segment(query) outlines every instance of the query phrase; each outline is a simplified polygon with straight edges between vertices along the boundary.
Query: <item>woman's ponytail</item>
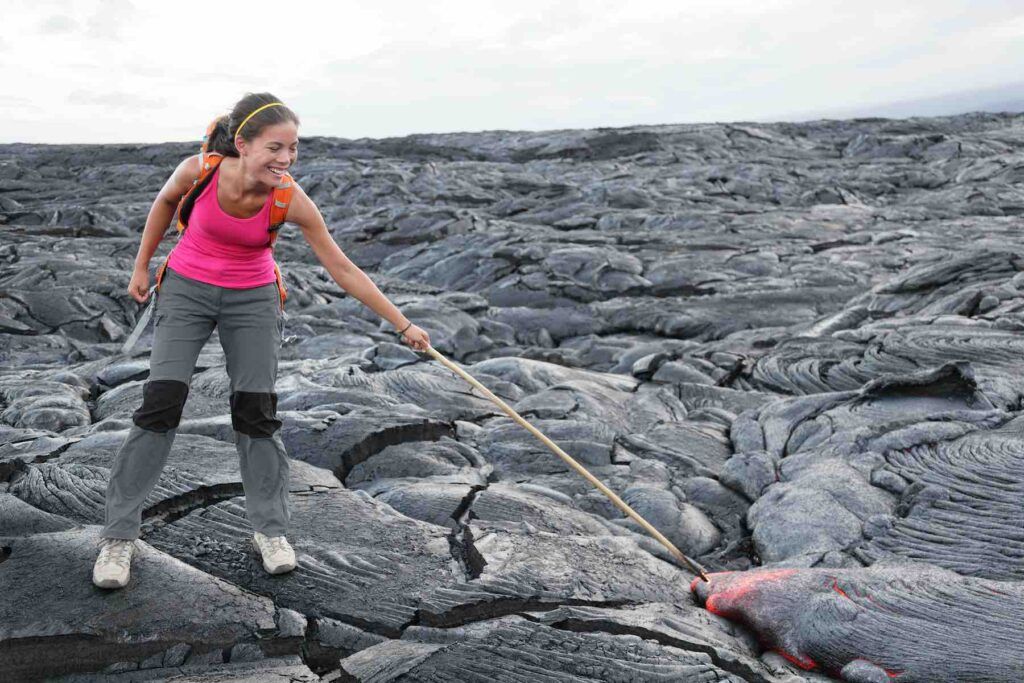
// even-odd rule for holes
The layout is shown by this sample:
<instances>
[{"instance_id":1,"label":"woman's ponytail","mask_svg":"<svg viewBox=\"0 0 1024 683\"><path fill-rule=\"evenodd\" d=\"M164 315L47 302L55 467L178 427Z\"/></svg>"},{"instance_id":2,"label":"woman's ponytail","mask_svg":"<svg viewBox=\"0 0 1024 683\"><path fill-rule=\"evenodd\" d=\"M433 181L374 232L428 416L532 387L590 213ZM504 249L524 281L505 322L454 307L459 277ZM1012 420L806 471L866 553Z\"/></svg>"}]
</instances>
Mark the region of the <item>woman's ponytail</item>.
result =
<instances>
[{"instance_id":1,"label":"woman's ponytail","mask_svg":"<svg viewBox=\"0 0 1024 683\"><path fill-rule=\"evenodd\" d=\"M216 124L207 141L207 150L213 152L232 157L238 157L239 153L229 132L230 116L226 114L221 116L216 120Z\"/></svg>"}]
</instances>

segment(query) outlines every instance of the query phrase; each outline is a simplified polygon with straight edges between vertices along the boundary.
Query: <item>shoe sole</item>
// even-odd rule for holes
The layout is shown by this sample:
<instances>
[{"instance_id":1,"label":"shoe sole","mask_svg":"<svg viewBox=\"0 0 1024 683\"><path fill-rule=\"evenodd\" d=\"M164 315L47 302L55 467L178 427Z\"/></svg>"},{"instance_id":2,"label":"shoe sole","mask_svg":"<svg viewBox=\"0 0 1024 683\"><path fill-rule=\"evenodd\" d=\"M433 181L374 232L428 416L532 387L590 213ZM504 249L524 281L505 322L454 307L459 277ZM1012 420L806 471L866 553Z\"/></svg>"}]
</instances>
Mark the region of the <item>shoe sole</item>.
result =
<instances>
[{"instance_id":1,"label":"shoe sole","mask_svg":"<svg viewBox=\"0 0 1024 683\"><path fill-rule=\"evenodd\" d=\"M284 565L276 570L269 568L264 560L261 552L255 538L251 539L252 546L260 560L263 567L269 574L276 575L286 573L294 570L296 565Z\"/></svg>"},{"instance_id":2,"label":"shoe sole","mask_svg":"<svg viewBox=\"0 0 1024 683\"><path fill-rule=\"evenodd\" d=\"M124 588L128 583L128 579L123 583L118 582L116 579L109 579L97 581L94 577L93 584L98 587L107 589L114 588Z\"/></svg>"}]
</instances>

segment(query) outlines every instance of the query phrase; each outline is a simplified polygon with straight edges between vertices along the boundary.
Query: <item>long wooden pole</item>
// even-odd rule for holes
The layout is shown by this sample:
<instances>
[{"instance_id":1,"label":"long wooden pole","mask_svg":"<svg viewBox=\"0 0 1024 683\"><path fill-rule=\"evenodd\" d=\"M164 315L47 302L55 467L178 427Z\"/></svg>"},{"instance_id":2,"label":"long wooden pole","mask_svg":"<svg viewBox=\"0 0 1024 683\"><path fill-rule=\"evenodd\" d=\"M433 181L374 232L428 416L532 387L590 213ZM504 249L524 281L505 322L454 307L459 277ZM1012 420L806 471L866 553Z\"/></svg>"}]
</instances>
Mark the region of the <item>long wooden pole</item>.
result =
<instances>
[{"instance_id":1,"label":"long wooden pole","mask_svg":"<svg viewBox=\"0 0 1024 683\"><path fill-rule=\"evenodd\" d=\"M684 554L670 541L652 525L636 512L616 494L595 477L585 468L498 397L459 366L446 358L431 346L427 346L425 351L444 365L458 374L479 390L506 413L537 437L551 450L609 498L614 504L643 527L647 532L665 546L674 557L688 565L691 570L705 581L710 581L703 568Z\"/></svg>"}]
</instances>

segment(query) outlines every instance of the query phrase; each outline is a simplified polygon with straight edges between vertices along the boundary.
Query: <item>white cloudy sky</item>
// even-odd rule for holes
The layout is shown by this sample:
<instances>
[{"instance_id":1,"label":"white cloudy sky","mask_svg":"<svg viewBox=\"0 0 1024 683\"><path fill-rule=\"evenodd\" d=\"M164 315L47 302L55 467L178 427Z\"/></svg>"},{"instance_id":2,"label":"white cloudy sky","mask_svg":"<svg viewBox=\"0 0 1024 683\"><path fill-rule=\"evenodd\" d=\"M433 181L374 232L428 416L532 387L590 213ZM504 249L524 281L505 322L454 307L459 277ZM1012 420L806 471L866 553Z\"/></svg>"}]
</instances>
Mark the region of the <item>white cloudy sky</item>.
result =
<instances>
[{"instance_id":1,"label":"white cloudy sky","mask_svg":"<svg viewBox=\"0 0 1024 683\"><path fill-rule=\"evenodd\" d=\"M380 137L413 133L505 129L530 130L681 122L794 119L806 113L856 108L1020 82L1024 73L1024 0L498 0L396 0L313 2L294 0L231 2L179 0L3 0L0 23L0 142L149 142L196 139L209 119L249 91L273 91L302 117L301 134Z\"/></svg>"}]
</instances>

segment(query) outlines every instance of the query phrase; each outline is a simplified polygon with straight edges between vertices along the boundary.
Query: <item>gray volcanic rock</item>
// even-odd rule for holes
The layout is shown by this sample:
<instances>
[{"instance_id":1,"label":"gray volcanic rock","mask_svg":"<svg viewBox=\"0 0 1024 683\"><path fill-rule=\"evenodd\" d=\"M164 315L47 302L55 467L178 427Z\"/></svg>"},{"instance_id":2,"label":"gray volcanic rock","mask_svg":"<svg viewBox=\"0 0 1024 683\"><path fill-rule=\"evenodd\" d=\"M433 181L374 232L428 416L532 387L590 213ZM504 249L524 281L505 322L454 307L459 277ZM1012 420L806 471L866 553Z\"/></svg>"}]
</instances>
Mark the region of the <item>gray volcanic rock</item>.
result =
<instances>
[{"instance_id":1,"label":"gray volcanic rock","mask_svg":"<svg viewBox=\"0 0 1024 683\"><path fill-rule=\"evenodd\" d=\"M1020 249L1024 115L972 115L929 119L674 125L576 131L453 133L382 140L303 138L295 179L320 208L336 241L408 317L429 332L434 348L464 367L713 573L711 585L696 584L663 547L518 423L447 368L399 342L388 323L335 284L291 225L274 247L289 289L277 386L282 441L292 459L290 498L299 566L288 575L265 575L252 549L229 412L230 383L216 331L200 355L168 465L144 508L143 538L131 585L101 606L88 579L109 471L148 377L151 330L125 355L120 348L142 311L126 291L141 229L159 186L195 145L0 145L0 584L11 596L0 633L0 678L260 680L676 680L1018 681L1024 556L1023 451L1024 249ZM175 243L172 232L150 265L153 272Z\"/></svg>"},{"instance_id":2,"label":"gray volcanic rock","mask_svg":"<svg viewBox=\"0 0 1024 683\"><path fill-rule=\"evenodd\" d=\"M0 536L5 555L0 565L0 577L6 598L0 604L0 639L4 644L4 672L11 680L81 671L118 670L117 663L148 660L169 665L172 658L179 665L214 650L219 661L222 651L246 642L255 646L255 653L262 653L260 641L269 640L263 647L273 647L278 631L274 602L188 566L140 541L132 569L136 582L130 590L111 592L95 588L87 578L95 555L98 526L14 537ZM48 654L51 642L59 642L64 656L56 657ZM78 577L69 581L67 574L73 566Z\"/></svg>"},{"instance_id":3,"label":"gray volcanic rock","mask_svg":"<svg viewBox=\"0 0 1024 683\"><path fill-rule=\"evenodd\" d=\"M514 523L476 521L465 525L461 541L467 562L468 580L454 585L439 586L421 600L420 622L428 625L449 626L477 620L483 615L492 616L562 604L618 605L656 600L656 596L688 600L688 587L682 574L670 564L639 552L634 541L625 537L563 536L540 531L527 522Z\"/></svg>"},{"instance_id":4,"label":"gray volcanic rock","mask_svg":"<svg viewBox=\"0 0 1024 683\"><path fill-rule=\"evenodd\" d=\"M962 436L935 443L919 443L912 447L886 451L884 464L872 476L872 482L898 490L899 501L893 510L879 518L868 518L864 530L869 541L854 550L861 562L872 563L884 558L903 557L924 560L968 576L1017 581L1024 580L1024 463L1019 455L1024 447L1024 421L1018 416L992 430L970 431Z\"/></svg>"},{"instance_id":5,"label":"gray volcanic rock","mask_svg":"<svg viewBox=\"0 0 1024 683\"><path fill-rule=\"evenodd\" d=\"M11 426L30 429L37 428L59 431L91 423L91 416L85 401L88 397L88 390L84 387L26 377L21 379L13 379L4 382L2 391L6 408L0 415L0 420Z\"/></svg>"},{"instance_id":6,"label":"gray volcanic rock","mask_svg":"<svg viewBox=\"0 0 1024 683\"><path fill-rule=\"evenodd\" d=\"M634 635L612 635L600 632L580 633L536 623L521 616L515 615L454 629L409 628L401 640L391 641L369 648L342 660L342 671L360 681L443 681L456 670L463 680L491 679L501 681L596 681L620 682L663 679L701 682L724 681L739 683L747 679L731 674L714 664L710 655L646 640Z\"/></svg>"},{"instance_id":7,"label":"gray volcanic rock","mask_svg":"<svg viewBox=\"0 0 1024 683\"><path fill-rule=\"evenodd\" d=\"M290 502L295 553L300 566L285 575L267 575L259 565L245 513L244 500L238 497L205 506L150 532L145 539L155 547L203 571L258 594L273 596L275 604L309 615L329 617L393 639L418 616L420 597L463 578L463 571L452 555L447 528L410 519L363 493L337 489L316 493L292 493Z\"/></svg>"},{"instance_id":8,"label":"gray volcanic rock","mask_svg":"<svg viewBox=\"0 0 1024 683\"><path fill-rule=\"evenodd\" d=\"M738 452L729 463L742 459L746 468L722 479L756 501L746 516L755 546L765 563L803 556L813 562L851 563L829 552L840 552L868 565L883 558L903 557L924 560L972 576L1019 580L1024 566L1024 509L1024 468L1015 454L1023 448L1020 419L994 409L966 383L956 367L946 366L908 378L893 377L867 384L858 392L827 393L783 401L743 418L759 425L736 442ZM753 463L764 462L773 476L763 477ZM746 451L752 445L770 450ZM982 409L967 408L972 401Z\"/></svg>"},{"instance_id":9,"label":"gray volcanic rock","mask_svg":"<svg viewBox=\"0 0 1024 683\"><path fill-rule=\"evenodd\" d=\"M0 425L0 482L6 481L16 472L23 469L26 462L43 462L58 455L79 439L79 437L67 437L58 435L48 431L10 427L6 425Z\"/></svg>"},{"instance_id":10,"label":"gray volcanic rock","mask_svg":"<svg viewBox=\"0 0 1024 683\"><path fill-rule=\"evenodd\" d=\"M0 517L4 522L3 532L9 536L29 536L40 533L45 533L68 530L75 527L74 523L57 515L46 512L7 493L0 493Z\"/></svg>"},{"instance_id":11,"label":"gray volcanic rock","mask_svg":"<svg viewBox=\"0 0 1024 683\"><path fill-rule=\"evenodd\" d=\"M759 645L749 632L735 624L690 604L674 603L648 603L638 606L615 608L583 606L566 606L547 612L533 615L539 622L559 629L581 633L605 633L619 636L632 635L666 645L708 654L715 665L746 680L761 683L804 680L827 680L822 676L807 674L798 677L758 657Z\"/></svg>"},{"instance_id":12,"label":"gray volcanic rock","mask_svg":"<svg viewBox=\"0 0 1024 683\"><path fill-rule=\"evenodd\" d=\"M398 481L484 484L492 469L472 446L443 435L436 441L413 441L389 445L351 468L344 483L351 488L361 488L369 491L388 486L390 482Z\"/></svg>"},{"instance_id":13,"label":"gray volcanic rock","mask_svg":"<svg viewBox=\"0 0 1024 683\"><path fill-rule=\"evenodd\" d=\"M145 669L132 669L127 665L117 668L125 673L106 673L102 680L117 683L133 683L137 681L157 682L170 681L177 683L204 683L210 681L221 683L275 683L283 679L296 683L311 683L321 680L317 674L304 664L298 655L260 659L245 661L249 651L237 646L228 653L232 658L230 663L220 664L212 662L195 664L175 665L173 661L155 661L159 668L148 668L152 662L147 660ZM87 674L72 674L49 679L61 683L88 683L96 678Z\"/></svg>"}]
</instances>

